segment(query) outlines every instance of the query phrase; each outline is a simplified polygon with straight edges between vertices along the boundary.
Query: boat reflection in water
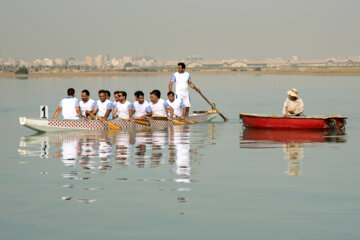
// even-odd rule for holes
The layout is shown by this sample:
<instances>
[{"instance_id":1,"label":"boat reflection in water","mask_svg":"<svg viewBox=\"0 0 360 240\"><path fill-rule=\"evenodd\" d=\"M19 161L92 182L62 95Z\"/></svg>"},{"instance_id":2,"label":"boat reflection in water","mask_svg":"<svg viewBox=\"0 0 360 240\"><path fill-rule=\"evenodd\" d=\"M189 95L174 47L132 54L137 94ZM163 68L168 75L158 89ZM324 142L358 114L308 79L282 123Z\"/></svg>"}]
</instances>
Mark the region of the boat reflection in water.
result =
<instances>
[{"instance_id":1,"label":"boat reflection in water","mask_svg":"<svg viewBox=\"0 0 360 240\"><path fill-rule=\"evenodd\" d=\"M89 184L98 185L92 181L92 174L105 174L109 171L124 170L131 168L152 168L169 165L169 171L162 171L156 179L151 179L140 176L129 178L124 171L118 173L122 175L115 180L128 181L133 180L137 181L152 182L192 183L197 182L192 173L192 164L202 157L196 154L199 149L209 146L215 142L216 129L214 124L206 124L202 125L198 125L195 131L193 130L195 137L195 141L191 142L191 127L184 125L177 125L162 129L150 129L134 131L83 131L39 134L30 136L25 136L21 138L18 151L20 155L25 156L54 159L60 159L68 171L62 174L63 179L66 179L63 185L66 189L67 187L76 188L76 181L69 184L68 180L88 180ZM95 190L104 189L104 186L95 187L91 186L84 190ZM187 191L191 190L182 186L177 188L171 187L177 191ZM89 203L95 200L82 198L79 202ZM185 202L186 198L181 196L177 198L179 202ZM71 197L65 196L60 199L71 200ZM142 174L151 174L144 172L139 172ZM201 142L196 140L201 138ZM170 178L168 175L170 171Z\"/></svg>"},{"instance_id":2,"label":"boat reflection in water","mask_svg":"<svg viewBox=\"0 0 360 240\"><path fill-rule=\"evenodd\" d=\"M289 160L289 168L286 172L287 175L296 176L301 175L300 168L300 160L304 158L304 151L305 147L314 143L323 143L327 142L340 143L346 142L346 138L344 132L338 132L319 130L274 130L266 129L244 128L240 142L240 148L260 149L271 148L282 148L285 154L284 158Z\"/></svg>"}]
</instances>

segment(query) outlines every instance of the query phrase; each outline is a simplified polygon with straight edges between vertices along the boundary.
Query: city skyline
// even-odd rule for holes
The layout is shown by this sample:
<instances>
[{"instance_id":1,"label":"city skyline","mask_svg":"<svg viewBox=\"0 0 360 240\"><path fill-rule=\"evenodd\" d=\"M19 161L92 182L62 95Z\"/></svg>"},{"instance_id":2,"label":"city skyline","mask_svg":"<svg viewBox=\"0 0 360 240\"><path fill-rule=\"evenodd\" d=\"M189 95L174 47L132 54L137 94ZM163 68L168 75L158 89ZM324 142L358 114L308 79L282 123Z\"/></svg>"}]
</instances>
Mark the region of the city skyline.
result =
<instances>
[{"instance_id":1,"label":"city skyline","mask_svg":"<svg viewBox=\"0 0 360 240\"><path fill-rule=\"evenodd\" d=\"M360 56L358 44L360 40L360 32L356 31L358 19L357 12L360 7L360 2L355 0L337 1L333 0L305 1L292 1L278 0L272 1L228 0L219 2L197 1L189 1L185 0L180 2L160 0L156 1L99 1L88 0L70 1L66 0L62 2L39 0L26 1L22 0L16 1L2 0L0 12L0 25L2 32L0 39L0 57L12 57L25 59L67 57L84 58L88 55L95 56L100 53L109 54L113 56L133 56L141 49L147 49L156 59L180 59L193 54L201 55L206 59L217 59L275 57L289 58L294 55L307 59L317 59L335 56Z\"/></svg>"}]
</instances>

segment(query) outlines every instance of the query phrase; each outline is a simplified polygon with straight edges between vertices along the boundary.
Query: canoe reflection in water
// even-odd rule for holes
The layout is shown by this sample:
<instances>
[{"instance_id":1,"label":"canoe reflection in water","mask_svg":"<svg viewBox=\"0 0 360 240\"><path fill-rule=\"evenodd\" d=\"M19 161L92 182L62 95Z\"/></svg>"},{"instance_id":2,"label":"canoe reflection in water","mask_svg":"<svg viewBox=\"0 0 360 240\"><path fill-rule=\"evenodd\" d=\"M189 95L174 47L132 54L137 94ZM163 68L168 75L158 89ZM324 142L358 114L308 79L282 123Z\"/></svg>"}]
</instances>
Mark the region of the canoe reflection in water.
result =
<instances>
[{"instance_id":1,"label":"canoe reflection in water","mask_svg":"<svg viewBox=\"0 0 360 240\"><path fill-rule=\"evenodd\" d=\"M327 143L325 142L341 143L346 142L346 135L342 132L318 130L275 130L265 129L245 128L240 139L240 148L260 149L271 148L282 148L285 154L284 158L289 160L289 168L286 172L287 175L296 176L301 175L300 168L300 162L298 162L304 158L304 152L305 146L310 145L313 143Z\"/></svg>"},{"instance_id":2,"label":"canoe reflection in water","mask_svg":"<svg viewBox=\"0 0 360 240\"><path fill-rule=\"evenodd\" d=\"M68 171L62 174L63 179L70 180L89 180L88 183L97 185L92 180L94 174L101 173L102 175L109 171L117 171L118 176L115 180L128 181L160 182L185 183L193 183L197 182L192 171L192 165L200 160L201 156L197 154L199 149L209 146L215 142L216 130L213 123L204 125L198 125L195 131L195 140L191 143L191 127L186 125L177 125L162 129L148 129L133 131L83 131L39 134L30 136L25 136L21 138L18 151L20 155L52 159L60 159ZM130 180L132 172L125 172L130 168L154 168L169 165L169 171L160 171L155 179L149 179L144 176L133 175ZM95 187L90 185L87 189L104 189L104 186ZM179 187L175 189L173 185L174 191L182 191L190 188ZM65 182L64 186L69 186L76 187L76 184L69 184ZM152 174L149 172L145 172L141 171L140 174ZM66 196L60 199L71 199ZM181 195L181 199L187 199Z\"/></svg>"}]
</instances>

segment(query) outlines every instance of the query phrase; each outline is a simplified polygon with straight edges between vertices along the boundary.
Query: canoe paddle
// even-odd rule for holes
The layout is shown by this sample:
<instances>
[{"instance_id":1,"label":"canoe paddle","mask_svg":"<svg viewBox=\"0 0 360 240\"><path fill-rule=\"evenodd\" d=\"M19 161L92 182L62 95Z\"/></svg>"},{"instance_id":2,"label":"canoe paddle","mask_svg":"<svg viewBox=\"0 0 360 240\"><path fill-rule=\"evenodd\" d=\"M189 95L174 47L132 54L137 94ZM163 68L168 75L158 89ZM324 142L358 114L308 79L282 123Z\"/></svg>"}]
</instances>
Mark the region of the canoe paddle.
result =
<instances>
[{"instance_id":1,"label":"canoe paddle","mask_svg":"<svg viewBox=\"0 0 360 240\"><path fill-rule=\"evenodd\" d=\"M140 125L150 126L150 122L148 120L144 119L130 119L120 118L118 117L117 119L125 120L134 122L135 123L142 124Z\"/></svg>"},{"instance_id":2,"label":"canoe paddle","mask_svg":"<svg viewBox=\"0 0 360 240\"><path fill-rule=\"evenodd\" d=\"M197 88L194 90L198 90L198 92L211 107L218 112L218 114L222 117L225 122L229 120L220 112L218 111L220 110L216 109L215 105L210 102L202 93L200 90L200 89Z\"/></svg>"},{"instance_id":3,"label":"canoe paddle","mask_svg":"<svg viewBox=\"0 0 360 240\"><path fill-rule=\"evenodd\" d=\"M123 129L119 126L113 123L106 121L105 120L100 118L93 114L94 113L89 112L89 114L91 117L101 121L102 122L108 125L108 127L112 130L120 130Z\"/></svg>"},{"instance_id":4,"label":"canoe paddle","mask_svg":"<svg viewBox=\"0 0 360 240\"><path fill-rule=\"evenodd\" d=\"M189 120L185 118L183 119L181 119L181 117L175 114L174 115L182 120L183 120L191 124L194 124L198 122L190 120Z\"/></svg>"},{"instance_id":5,"label":"canoe paddle","mask_svg":"<svg viewBox=\"0 0 360 240\"><path fill-rule=\"evenodd\" d=\"M157 120L169 121L170 120L166 117L161 116L157 114L152 114L157 116L153 117L148 117L148 119ZM185 124L187 123L177 120L173 119L172 122L176 124L181 125Z\"/></svg>"}]
</instances>

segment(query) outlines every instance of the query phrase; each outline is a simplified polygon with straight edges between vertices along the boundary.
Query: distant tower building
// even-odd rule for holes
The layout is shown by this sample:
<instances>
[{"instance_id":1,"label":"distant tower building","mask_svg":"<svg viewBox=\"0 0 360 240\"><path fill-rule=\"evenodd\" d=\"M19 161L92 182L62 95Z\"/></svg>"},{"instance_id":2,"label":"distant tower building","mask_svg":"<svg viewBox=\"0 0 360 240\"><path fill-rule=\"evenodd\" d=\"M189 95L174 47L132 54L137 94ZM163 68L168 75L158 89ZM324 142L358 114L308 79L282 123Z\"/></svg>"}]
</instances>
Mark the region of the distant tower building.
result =
<instances>
[{"instance_id":1,"label":"distant tower building","mask_svg":"<svg viewBox=\"0 0 360 240\"><path fill-rule=\"evenodd\" d=\"M95 57L95 63L96 67L101 68L104 66L105 60L104 56L102 55L97 55L99 56Z\"/></svg>"},{"instance_id":2,"label":"distant tower building","mask_svg":"<svg viewBox=\"0 0 360 240\"><path fill-rule=\"evenodd\" d=\"M64 66L65 64L65 59L60 58L56 58L55 61L55 65L60 66Z\"/></svg>"},{"instance_id":3,"label":"distant tower building","mask_svg":"<svg viewBox=\"0 0 360 240\"><path fill-rule=\"evenodd\" d=\"M124 64L127 63L132 63L133 59L132 57L128 56L124 56L122 59L122 61Z\"/></svg>"},{"instance_id":4,"label":"distant tower building","mask_svg":"<svg viewBox=\"0 0 360 240\"><path fill-rule=\"evenodd\" d=\"M298 61L299 60L298 56L292 56L291 59L291 61Z\"/></svg>"},{"instance_id":5,"label":"distant tower building","mask_svg":"<svg viewBox=\"0 0 360 240\"><path fill-rule=\"evenodd\" d=\"M89 56L86 56L85 61L86 66L92 67L94 65L93 58Z\"/></svg>"}]
</instances>

